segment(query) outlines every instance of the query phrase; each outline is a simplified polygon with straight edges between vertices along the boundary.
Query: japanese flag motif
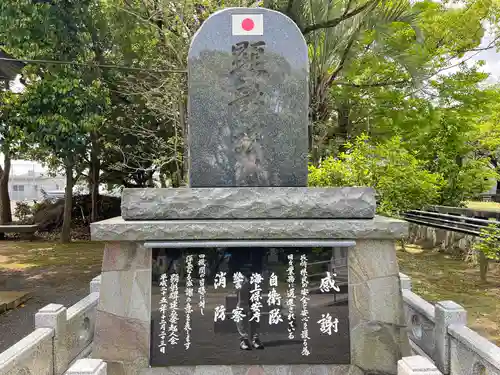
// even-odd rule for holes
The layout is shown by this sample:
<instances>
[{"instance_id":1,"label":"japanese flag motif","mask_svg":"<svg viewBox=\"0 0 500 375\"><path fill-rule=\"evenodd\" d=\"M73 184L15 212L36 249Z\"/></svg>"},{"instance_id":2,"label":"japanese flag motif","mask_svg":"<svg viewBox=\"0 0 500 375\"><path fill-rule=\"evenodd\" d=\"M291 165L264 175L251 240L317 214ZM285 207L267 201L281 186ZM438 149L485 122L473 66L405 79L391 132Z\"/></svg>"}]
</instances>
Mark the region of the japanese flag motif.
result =
<instances>
[{"instance_id":1,"label":"japanese flag motif","mask_svg":"<svg viewBox=\"0 0 500 375\"><path fill-rule=\"evenodd\" d=\"M263 35L263 14L243 14L241 15L232 15L232 35L235 36L258 35Z\"/></svg>"}]
</instances>

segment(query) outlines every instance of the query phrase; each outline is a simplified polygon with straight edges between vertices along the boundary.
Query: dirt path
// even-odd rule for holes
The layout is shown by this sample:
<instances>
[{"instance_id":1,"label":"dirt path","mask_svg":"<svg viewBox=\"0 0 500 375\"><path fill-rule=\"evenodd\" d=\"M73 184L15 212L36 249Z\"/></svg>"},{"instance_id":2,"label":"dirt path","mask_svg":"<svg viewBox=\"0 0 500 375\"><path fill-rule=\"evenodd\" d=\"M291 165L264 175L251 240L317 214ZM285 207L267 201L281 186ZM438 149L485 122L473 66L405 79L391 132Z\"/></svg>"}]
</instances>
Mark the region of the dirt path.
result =
<instances>
[{"instance_id":1,"label":"dirt path","mask_svg":"<svg viewBox=\"0 0 500 375\"><path fill-rule=\"evenodd\" d=\"M0 325L2 332L0 336L0 353L33 331L34 327L34 314L41 308L50 303L56 303L69 307L89 293L89 283L91 279L100 273L102 258L102 244L87 242L76 242L64 245L47 242L0 241L0 290L30 290L32 297L23 305L0 315Z\"/></svg>"}]
</instances>

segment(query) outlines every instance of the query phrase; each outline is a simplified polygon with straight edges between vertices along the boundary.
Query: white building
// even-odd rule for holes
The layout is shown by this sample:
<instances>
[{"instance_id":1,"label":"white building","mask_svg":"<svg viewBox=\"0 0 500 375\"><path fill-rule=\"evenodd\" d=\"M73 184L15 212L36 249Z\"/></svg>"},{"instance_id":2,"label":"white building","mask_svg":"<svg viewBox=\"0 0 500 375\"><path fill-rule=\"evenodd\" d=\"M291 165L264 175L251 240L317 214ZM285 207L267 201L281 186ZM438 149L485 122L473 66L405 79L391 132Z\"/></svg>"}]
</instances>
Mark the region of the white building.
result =
<instances>
[{"instance_id":1,"label":"white building","mask_svg":"<svg viewBox=\"0 0 500 375\"><path fill-rule=\"evenodd\" d=\"M65 177L63 176L50 177L45 174L32 170L30 170L26 173L17 175L11 174L9 181L9 193L11 201L36 200L41 200L43 197L41 191L49 192L56 191L64 191L65 185Z\"/></svg>"},{"instance_id":2,"label":"white building","mask_svg":"<svg viewBox=\"0 0 500 375\"><path fill-rule=\"evenodd\" d=\"M64 191L65 185L65 176L60 176L50 177L47 170L38 163L37 162L22 160L13 160L12 163L10 172L8 188L10 198L12 202L26 200L30 201L43 199L42 190L46 192L57 191Z\"/></svg>"}]
</instances>

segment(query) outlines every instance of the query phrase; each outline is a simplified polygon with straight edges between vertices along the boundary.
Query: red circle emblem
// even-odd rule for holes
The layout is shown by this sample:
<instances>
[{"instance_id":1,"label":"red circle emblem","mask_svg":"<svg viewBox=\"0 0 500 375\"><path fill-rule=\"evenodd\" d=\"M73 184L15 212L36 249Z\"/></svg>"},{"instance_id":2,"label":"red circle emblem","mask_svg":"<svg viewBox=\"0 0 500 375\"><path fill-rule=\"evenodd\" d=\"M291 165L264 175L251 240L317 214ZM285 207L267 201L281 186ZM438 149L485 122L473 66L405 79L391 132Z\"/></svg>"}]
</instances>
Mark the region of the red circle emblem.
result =
<instances>
[{"instance_id":1,"label":"red circle emblem","mask_svg":"<svg viewBox=\"0 0 500 375\"><path fill-rule=\"evenodd\" d=\"M255 25L253 20L249 18L247 18L243 20L241 25L243 30L247 31L251 31L254 27Z\"/></svg>"}]
</instances>

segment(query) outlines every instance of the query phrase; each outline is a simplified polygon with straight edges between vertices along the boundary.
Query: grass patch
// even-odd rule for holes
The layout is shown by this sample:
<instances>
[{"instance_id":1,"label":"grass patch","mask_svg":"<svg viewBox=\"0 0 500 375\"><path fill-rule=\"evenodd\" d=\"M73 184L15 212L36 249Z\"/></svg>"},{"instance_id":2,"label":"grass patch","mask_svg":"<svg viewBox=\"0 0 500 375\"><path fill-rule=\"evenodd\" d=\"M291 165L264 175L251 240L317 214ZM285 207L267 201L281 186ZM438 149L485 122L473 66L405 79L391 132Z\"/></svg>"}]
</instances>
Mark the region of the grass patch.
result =
<instances>
[{"instance_id":1,"label":"grass patch","mask_svg":"<svg viewBox=\"0 0 500 375\"><path fill-rule=\"evenodd\" d=\"M102 261L104 244L98 242L82 241L76 241L68 244L45 242L21 242L5 241L0 244L0 268L7 269L22 269L32 267L50 268L63 266L72 269L84 269L100 265Z\"/></svg>"},{"instance_id":2,"label":"grass patch","mask_svg":"<svg viewBox=\"0 0 500 375\"><path fill-rule=\"evenodd\" d=\"M481 210L500 211L500 203L494 202L471 201L467 202L466 201L467 208L479 210Z\"/></svg>"},{"instance_id":3,"label":"grass patch","mask_svg":"<svg viewBox=\"0 0 500 375\"><path fill-rule=\"evenodd\" d=\"M431 303L446 300L451 300L463 306L468 311L468 323L469 327L500 346L500 271L498 267L489 271L487 283L481 283L479 276L479 271L477 267L472 268L460 258L455 258L449 255L430 250L423 250L419 247L414 245L406 245L406 250L398 249L398 257L401 271L412 278L413 291Z\"/></svg>"},{"instance_id":4,"label":"grass patch","mask_svg":"<svg viewBox=\"0 0 500 375\"><path fill-rule=\"evenodd\" d=\"M0 263L0 269L17 270L21 270L34 267L36 265L31 264L15 263Z\"/></svg>"}]
</instances>

